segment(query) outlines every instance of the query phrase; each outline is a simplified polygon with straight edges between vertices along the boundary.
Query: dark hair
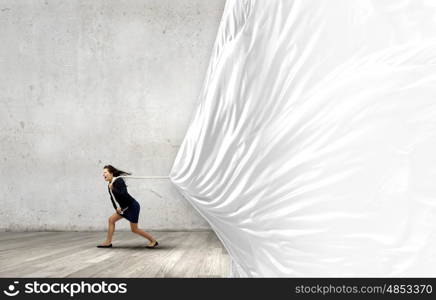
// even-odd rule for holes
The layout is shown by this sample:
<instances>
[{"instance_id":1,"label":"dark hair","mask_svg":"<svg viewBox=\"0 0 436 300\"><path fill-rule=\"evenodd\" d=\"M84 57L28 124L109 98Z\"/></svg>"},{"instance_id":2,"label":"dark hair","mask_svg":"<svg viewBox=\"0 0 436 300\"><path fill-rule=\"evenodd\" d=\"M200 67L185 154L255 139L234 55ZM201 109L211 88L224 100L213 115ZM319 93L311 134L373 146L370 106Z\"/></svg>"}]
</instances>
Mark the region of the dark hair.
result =
<instances>
[{"instance_id":1,"label":"dark hair","mask_svg":"<svg viewBox=\"0 0 436 300\"><path fill-rule=\"evenodd\" d=\"M116 176L125 175L130 175L132 174L118 169L114 167L111 165L106 165L102 168L104 169L108 169L109 172L113 174L113 176L118 177Z\"/></svg>"}]
</instances>

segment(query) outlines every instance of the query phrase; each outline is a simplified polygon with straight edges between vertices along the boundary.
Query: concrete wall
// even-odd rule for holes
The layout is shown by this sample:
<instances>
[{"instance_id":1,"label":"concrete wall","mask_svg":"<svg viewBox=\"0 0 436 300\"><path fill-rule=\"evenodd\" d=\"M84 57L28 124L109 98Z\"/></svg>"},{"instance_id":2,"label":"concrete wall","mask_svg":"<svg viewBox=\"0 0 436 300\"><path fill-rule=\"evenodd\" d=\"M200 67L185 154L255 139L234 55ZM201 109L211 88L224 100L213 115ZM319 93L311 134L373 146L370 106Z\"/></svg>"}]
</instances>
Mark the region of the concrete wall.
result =
<instances>
[{"instance_id":1,"label":"concrete wall","mask_svg":"<svg viewBox=\"0 0 436 300\"><path fill-rule=\"evenodd\" d=\"M114 211L107 192L107 184L102 178L102 168L107 163L137 175L168 175L186 129L201 87L224 5L225 0L45 0L0 0L0 180L0 230L16 231L39 230L106 230L107 219ZM140 227L150 230L157 229L181 230L210 228L199 215L177 192L168 180L136 180L129 182L129 192L141 203ZM128 222L123 220L116 224L118 229L125 230L129 228Z\"/></svg>"}]
</instances>

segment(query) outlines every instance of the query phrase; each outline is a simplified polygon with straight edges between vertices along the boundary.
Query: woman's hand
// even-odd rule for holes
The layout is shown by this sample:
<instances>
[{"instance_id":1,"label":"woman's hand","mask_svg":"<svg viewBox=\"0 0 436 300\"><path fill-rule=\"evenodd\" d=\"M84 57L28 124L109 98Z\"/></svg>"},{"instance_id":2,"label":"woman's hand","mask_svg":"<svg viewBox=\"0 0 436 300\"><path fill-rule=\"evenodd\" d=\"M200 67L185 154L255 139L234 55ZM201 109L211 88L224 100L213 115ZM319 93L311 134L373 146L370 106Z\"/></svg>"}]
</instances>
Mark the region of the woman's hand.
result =
<instances>
[{"instance_id":1,"label":"woman's hand","mask_svg":"<svg viewBox=\"0 0 436 300\"><path fill-rule=\"evenodd\" d=\"M122 211L121 208L118 207L116 210L120 215Z\"/></svg>"}]
</instances>

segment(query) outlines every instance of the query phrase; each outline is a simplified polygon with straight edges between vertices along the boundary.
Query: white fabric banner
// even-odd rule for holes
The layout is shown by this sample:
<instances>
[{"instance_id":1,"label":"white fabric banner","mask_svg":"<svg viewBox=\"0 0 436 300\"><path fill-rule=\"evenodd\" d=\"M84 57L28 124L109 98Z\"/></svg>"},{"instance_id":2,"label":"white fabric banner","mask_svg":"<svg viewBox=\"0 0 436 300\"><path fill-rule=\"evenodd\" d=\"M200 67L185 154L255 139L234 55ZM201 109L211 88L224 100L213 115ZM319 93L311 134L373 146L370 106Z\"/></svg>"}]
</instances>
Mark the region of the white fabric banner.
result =
<instances>
[{"instance_id":1,"label":"white fabric banner","mask_svg":"<svg viewBox=\"0 0 436 300\"><path fill-rule=\"evenodd\" d=\"M250 0L227 0L198 105L169 176L176 187L210 224L230 254L232 261L231 277L436 276L436 0Z\"/></svg>"}]
</instances>

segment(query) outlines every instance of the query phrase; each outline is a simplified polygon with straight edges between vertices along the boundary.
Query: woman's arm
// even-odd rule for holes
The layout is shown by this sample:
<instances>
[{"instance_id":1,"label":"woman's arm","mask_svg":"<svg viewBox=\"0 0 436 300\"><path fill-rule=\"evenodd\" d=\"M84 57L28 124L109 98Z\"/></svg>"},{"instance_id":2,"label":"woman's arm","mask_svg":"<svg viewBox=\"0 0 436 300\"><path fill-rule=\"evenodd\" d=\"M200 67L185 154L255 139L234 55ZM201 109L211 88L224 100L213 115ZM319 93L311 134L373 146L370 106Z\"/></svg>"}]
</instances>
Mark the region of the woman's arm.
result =
<instances>
[{"instance_id":1,"label":"woman's arm","mask_svg":"<svg viewBox=\"0 0 436 300\"><path fill-rule=\"evenodd\" d=\"M108 185L108 189L111 201L113 206L116 211L117 209L117 207L111 193L110 188Z\"/></svg>"},{"instance_id":2,"label":"woman's arm","mask_svg":"<svg viewBox=\"0 0 436 300\"><path fill-rule=\"evenodd\" d=\"M128 195L127 187L123 178L118 178L113 182L113 186L117 189L117 193L124 195Z\"/></svg>"}]
</instances>

